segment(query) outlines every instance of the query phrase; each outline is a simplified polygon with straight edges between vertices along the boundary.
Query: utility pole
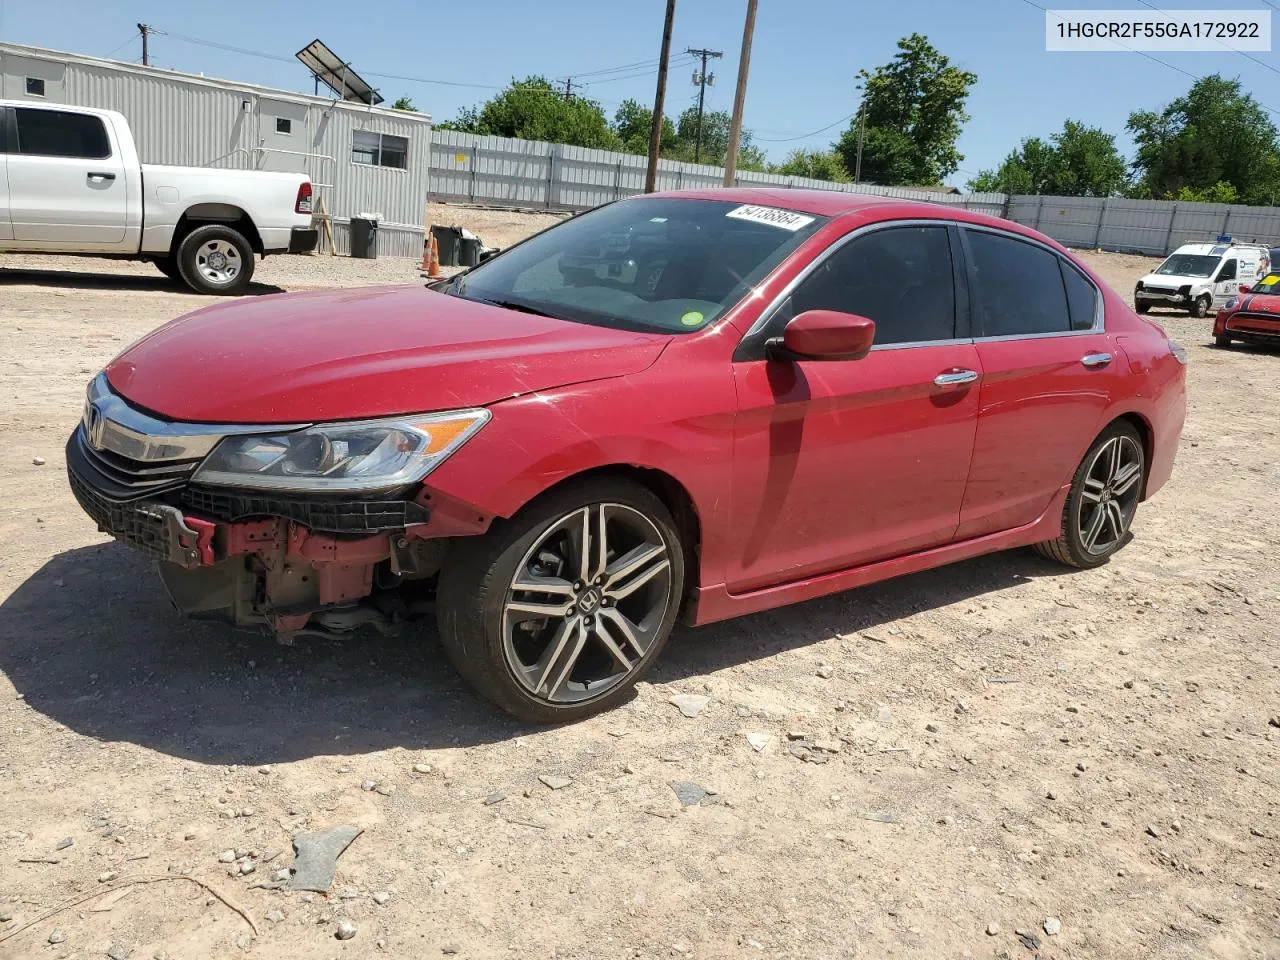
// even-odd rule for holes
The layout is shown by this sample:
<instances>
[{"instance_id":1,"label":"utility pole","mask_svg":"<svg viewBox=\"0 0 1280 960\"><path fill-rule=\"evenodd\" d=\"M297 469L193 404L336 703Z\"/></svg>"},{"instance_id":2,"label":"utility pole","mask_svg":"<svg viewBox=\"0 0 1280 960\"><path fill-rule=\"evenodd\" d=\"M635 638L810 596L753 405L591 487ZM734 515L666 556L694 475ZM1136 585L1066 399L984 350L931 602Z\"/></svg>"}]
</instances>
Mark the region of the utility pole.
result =
<instances>
[{"instance_id":1,"label":"utility pole","mask_svg":"<svg viewBox=\"0 0 1280 960\"><path fill-rule=\"evenodd\" d=\"M696 74L695 81L699 86L699 91L695 148L695 163L700 162L700 153L704 107L705 89L708 84L714 84L714 75L707 75L707 62L709 58L719 58L723 56L723 52L704 49L691 49L686 49L687 53L701 58L701 70Z\"/></svg>"},{"instance_id":2,"label":"utility pole","mask_svg":"<svg viewBox=\"0 0 1280 960\"><path fill-rule=\"evenodd\" d=\"M566 103L571 101L572 97L572 91L573 83L572 78L566 78L565 83L564 99Z\"/></svg>"},{"instance_id":3,"label":"utility pole","mask_svg":"<svg viewBox=\"0 0 1280 960\"><path fill-rule=\"evenodd\" d=\"M664 106L671 40L676 0L667 0L666 10L655 99L653 110L648 162L645 185L645 193L653 193L656 187L664 110Z\"/></svg>"},{"instance_id":4,"label":"utility pole","mask_svg":"<svg viewBox=\"0 0 1280 960\"><path fill-rule=\"evenodd\" d=\"M148 39L150 31L149 25L142 23L138 23L137 26L140 32L142 40L142 65L149 66L149 54Z\"/></svg>"},{"instance_id":5,"label":"utility pole","mask_svg":"<svg viewBox=\"0 0 1280 960\"><path fill-rule=\"evenodd\" d=\"M757 0L747 0L747 11L744 27L736 90L724 171L724 186L731 187L735 182L750 57L756 14Z\"/></svg>"}]
</instances>

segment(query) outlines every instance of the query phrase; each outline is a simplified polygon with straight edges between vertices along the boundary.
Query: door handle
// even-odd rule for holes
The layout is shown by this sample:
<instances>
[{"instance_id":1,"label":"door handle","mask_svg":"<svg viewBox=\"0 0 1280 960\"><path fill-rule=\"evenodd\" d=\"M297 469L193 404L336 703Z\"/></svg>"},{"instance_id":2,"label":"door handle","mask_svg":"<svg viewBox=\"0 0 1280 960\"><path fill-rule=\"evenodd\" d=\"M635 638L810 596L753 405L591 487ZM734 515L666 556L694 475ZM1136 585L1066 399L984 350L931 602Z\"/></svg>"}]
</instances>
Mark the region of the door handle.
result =
<instances>
[{"instance_id":1,"label":"door handle","mask_svg":"<svg viewBox=\"0 0 1280 960\"><path fill-rule=\"evenodd\" d=\"M1090 353L1081 358L1081 362L1085 367L1092 368L1104 367L1113 361L1113 355L1109 353Z\"/></svg>"},{"instance_id":2,"label":"door handle","mask_svg":"<svg viewBox=\"0 0 1280 960\"><path fill-rule=\"evenodd\" d=\"M967 369L957 369L938 374L934 380L934 384L941 387L956 386L972 383L978 379L978 372Z\"/></svg>"},{"instance_id":3,"label":"door handle","mask_svg":"<svg viewBox=\"0 0 1280 960\"><path fill-rule=\"evenodd\" d=\"M116 177L115 173L103 172L89 172L87 175L87 179L91 181L114 181Z\"/></svg>"}]
</instances>

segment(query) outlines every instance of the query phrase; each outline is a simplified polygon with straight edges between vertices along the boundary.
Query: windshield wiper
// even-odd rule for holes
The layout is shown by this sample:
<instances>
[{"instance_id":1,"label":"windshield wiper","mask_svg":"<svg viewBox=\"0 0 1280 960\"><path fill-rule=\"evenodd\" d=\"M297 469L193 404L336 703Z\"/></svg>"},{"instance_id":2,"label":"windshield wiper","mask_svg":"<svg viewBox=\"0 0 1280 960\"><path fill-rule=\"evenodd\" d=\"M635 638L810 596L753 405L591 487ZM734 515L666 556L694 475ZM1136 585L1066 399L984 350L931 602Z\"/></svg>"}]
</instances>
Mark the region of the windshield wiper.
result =
<instances>
[{"instance_id":1,"label":"windshield wiper","mask_svg":"<svg viewBox=\"0 0 1280 960\"><path fill-rule=\"evenodd\" d=\"M563 318L541 309L522 302L511 300L499 300L463 295L459 295L466 299L471 299L491 305L533 315L557 319Z\"/></svg>"}]
</instances>

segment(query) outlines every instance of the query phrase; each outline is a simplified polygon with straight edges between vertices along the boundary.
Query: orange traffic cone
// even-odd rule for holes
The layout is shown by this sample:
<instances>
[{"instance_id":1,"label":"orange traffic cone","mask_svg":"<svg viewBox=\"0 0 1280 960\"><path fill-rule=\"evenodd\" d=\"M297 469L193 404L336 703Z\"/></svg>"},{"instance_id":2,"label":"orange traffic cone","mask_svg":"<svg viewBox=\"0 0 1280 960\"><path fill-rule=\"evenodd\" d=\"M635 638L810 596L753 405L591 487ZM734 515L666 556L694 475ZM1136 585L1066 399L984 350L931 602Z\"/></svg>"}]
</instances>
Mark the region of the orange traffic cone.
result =
<instances>
[{"instance_id":1,"label":"orange traffic cone","mask_svg":"<svg viewBox=\"0 0 1280 960\"><path fill-rule=\"evenodd\" d=\"M436 278L442 275L440 268L438 248L438 242L434 234L431 237L428 252L428 267L427 272L429 277Z\"/></svg>"}]
</instances>

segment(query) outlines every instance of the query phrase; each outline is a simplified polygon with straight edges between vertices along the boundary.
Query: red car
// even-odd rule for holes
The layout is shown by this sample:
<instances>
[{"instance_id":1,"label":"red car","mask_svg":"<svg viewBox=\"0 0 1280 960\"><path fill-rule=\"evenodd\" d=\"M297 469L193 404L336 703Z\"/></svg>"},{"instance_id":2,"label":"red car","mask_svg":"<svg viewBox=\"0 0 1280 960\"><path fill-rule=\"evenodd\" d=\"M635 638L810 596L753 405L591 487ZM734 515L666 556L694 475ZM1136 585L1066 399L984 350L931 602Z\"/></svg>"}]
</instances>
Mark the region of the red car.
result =
<instances>
[{"instance_id":1,"label":"red car","mask_svg":"<svg viewBox=\"0 0 1280 960\"><path fill-rule=\"evenodd\" d=\"M1235 340L1258 344L1280 345L1280 274L1271 273L1265 276L1251 287L1241 285L1239 295L1229 299L1218 313L1214 322L1213 334L1216 345L1221 347L1228 346Z\"/></svg>"},{"instance_id":2,"label":"red car","mask_svg":"<svg viewBox=\"0 0 1280 960\"><path fill-rule=\"evenodd\" d=\"M1185 413L1185 353L1057 244L1011 222L934 205L841 193L737 189L651 195L610 204L555 226L432 290L409 286L279 295L211 306L171 322L125 350L90 385L83 420L66 446L71 488L100 529L157 557L169 593L181 611L270 626L285 641L300 633L344 634L363 625L386 629L433 604L445 650L460 672L491 701L532 722L574 719L617 703L655 660L680 613L690 625L722 620L1007 548L1031 545L1066 565L1096 567L1127 542L1136 507L1169 478Z\"/></svg>"}]
</instances>

